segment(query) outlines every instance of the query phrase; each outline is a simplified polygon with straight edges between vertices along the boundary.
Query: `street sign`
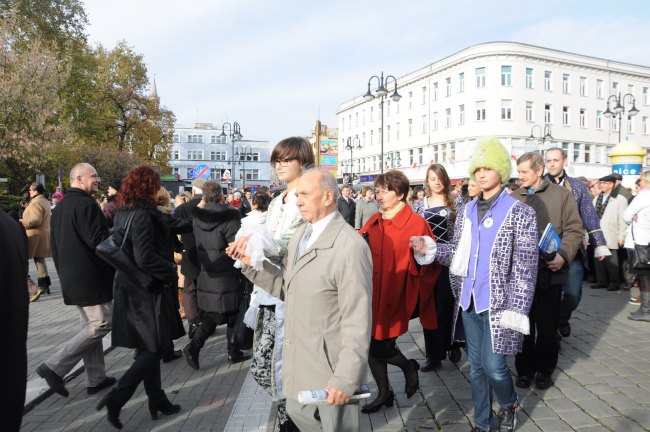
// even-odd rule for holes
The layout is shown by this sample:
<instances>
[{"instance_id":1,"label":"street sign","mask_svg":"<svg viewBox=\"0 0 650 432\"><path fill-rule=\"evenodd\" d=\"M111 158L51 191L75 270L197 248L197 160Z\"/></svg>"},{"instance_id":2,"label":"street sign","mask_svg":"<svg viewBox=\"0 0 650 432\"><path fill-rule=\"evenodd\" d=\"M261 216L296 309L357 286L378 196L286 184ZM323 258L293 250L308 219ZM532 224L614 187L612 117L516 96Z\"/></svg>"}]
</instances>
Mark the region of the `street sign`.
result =
<instances>
[{"instance_id":1,"label":"street sign","mask_svg":"<svg viewBox=\"0 0 650 432\"><path fill-rule=\"evenodd\" d=\"M200 164L194 168L195 178L211 179L210 178L211 174L211 170L209 166L205 164Z\"/></svg>"}]
</instances>

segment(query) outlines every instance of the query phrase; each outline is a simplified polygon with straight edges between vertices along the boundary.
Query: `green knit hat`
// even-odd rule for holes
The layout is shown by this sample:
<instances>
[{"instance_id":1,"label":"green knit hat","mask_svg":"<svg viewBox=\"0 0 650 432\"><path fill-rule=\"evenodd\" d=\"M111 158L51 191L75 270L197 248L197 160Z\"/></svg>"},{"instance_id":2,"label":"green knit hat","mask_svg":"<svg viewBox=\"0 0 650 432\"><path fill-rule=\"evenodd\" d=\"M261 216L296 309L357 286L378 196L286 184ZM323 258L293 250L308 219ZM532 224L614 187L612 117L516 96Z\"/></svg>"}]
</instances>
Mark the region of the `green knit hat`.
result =
<instances>
[{"instance_id":1,"label":"green knit hat","mask_svg":"<svg viewBox=\"0 0 650 432\"><path fill-rule=\"evenodd\" d=\"M469 174L472 179L475 179L474 172L480 168L489 168L499 173L502 183L507 182L510 178L512 168L510 154L500 141L495 137L490 137L479 141L474 150L469 165Z\"/></svg>"}]
</instances>

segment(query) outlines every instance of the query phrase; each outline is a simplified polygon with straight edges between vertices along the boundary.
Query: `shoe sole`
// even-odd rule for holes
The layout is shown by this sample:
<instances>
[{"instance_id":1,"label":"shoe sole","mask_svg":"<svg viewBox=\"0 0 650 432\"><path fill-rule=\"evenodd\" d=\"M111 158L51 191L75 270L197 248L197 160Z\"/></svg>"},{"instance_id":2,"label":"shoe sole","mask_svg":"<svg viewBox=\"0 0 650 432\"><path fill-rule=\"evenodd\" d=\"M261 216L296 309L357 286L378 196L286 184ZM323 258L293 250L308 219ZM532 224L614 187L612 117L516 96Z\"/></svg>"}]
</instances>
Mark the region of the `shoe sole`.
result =
<instances>
[{"instance_id":1,"label":"shoe sole","mask_svg":"<svg viewBox=\"0 0 650 432\"><path fill-rule=\"evenodd\" d=\"M60 387L55 387L51 385L50 384L45 376L42 369L40 369L44 366L42 365L38 367L36 371L39 376L46 381L46 383L51 390L60 395L64 397L68 397L69 396L69 392L68 391L65 387L65 383L64 381Z\"/></svg>"}]
</instances>

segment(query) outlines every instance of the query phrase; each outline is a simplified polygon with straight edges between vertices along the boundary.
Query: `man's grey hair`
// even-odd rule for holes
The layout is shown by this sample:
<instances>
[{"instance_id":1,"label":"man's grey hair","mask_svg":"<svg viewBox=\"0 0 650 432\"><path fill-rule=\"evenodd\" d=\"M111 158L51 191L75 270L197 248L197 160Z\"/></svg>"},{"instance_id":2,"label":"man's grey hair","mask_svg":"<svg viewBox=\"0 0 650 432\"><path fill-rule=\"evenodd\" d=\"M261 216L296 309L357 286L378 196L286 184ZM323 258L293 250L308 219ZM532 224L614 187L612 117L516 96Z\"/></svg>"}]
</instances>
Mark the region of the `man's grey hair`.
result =
<instances>
[{"instance_id":1,"label":"man's grey hair","mask_svg":"<svg viewBox=\"0 0 650 432\"><path fill-rule=\"evenodd\" d=\"M303 175L311 172L317 172L319 175L319 182L321 189L322 194L328 189L332 191L334 203L337 201L340 196L340 194L337 181L332 174L328 171L321 168L311 168L307 170Z\"/></svg>"},{"instance_id":2,"label":"man's grey hair","mask_svg":"<svg viewBox=\"0 0 650 432\"><path fill-rule=\"evenodd\" d=\"M76 177L80 175L82 175L83 170L87 168L88 167L93 167L88 163L81 162L83 163L78 163L72 167L72 168L69 175L71 184L75 182L76 182Z\"/></svg>"},{"instance_id":3,"label":"man's grey hair","mask_svg":"<svg viewBox=\"0 0 650 432\"><path fill-rule=\"evenodd\" d=\"M544 159L542 155L538 152L532 151L533 152L528 152L524 154L517 159L517 166L527 161L530 163L530 167L533 171L537 171L541 168L545 167Z\"/></svg>"}]
</instances>

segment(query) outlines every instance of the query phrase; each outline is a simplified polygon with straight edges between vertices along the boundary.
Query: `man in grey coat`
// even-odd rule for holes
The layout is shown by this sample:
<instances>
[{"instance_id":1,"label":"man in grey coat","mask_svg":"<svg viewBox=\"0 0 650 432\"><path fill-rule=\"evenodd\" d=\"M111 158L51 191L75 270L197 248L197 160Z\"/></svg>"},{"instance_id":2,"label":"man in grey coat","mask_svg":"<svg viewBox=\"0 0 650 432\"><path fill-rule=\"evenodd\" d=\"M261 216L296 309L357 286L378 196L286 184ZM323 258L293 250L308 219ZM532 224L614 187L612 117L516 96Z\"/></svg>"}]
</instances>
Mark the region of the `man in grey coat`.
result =
<instances>
[{"instance_id":1,"label":"man in grey coat","mask_svg":"<svg viewBox=\"0 0 650 432\"><path fill-rule=\"evenodd\" d=\"M263 270L256 272L250 265L250 258L245 255L245 248L235 250L232 246L228 251L233 257L241 260L244 266L241 272L254 283L286 302L285 338L283 354L283 381L289 415L301 431L340 431L353 432L359 430L359 407L355 404L349 404L351 396L359 385L365 381L371 324L372 261L370 249L364 240L342 217L336 210L338 191L335 179L326 171L310 170L301 177L297 191L298 199L297 204L302 216L308 223L299 229L289 244L282 266L277 268L265 260ZM316 405L304 405L298 402L298 392L324 388L328 391L327 403Z\"/></svg>"}]
</instances>

